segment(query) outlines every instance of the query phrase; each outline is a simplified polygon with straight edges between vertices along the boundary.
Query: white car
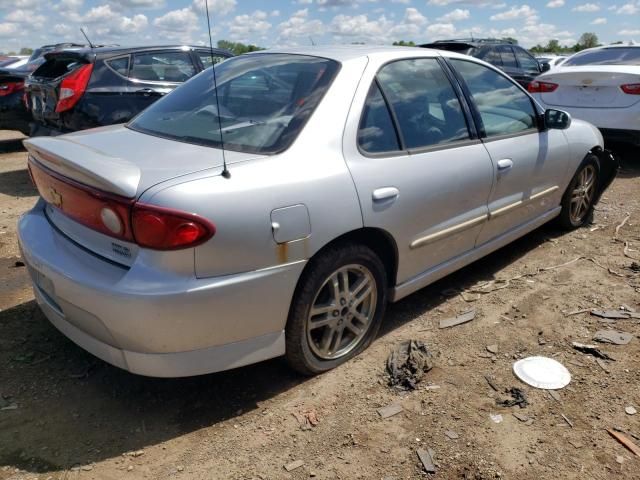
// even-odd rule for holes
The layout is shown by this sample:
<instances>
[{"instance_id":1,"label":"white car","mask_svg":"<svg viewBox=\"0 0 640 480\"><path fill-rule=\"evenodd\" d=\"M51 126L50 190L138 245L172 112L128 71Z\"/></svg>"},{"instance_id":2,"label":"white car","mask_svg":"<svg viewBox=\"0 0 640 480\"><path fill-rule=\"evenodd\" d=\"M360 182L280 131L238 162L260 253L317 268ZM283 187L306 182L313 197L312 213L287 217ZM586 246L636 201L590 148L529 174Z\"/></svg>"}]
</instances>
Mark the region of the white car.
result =
<instances>
[{"instance_id":1,"label":"white car","mask_svg":"<svg viewBox=\"0 0 640 480\"><path fill-rule=\"evenodd\" d=\"M566 56L560 56L550 55L548 56L537 56L536 59L543 65L548 64L550 69L554 69L563 63L568 57Z\"/></svg>"},{"instance_id":2,"label":"white car","mask_svg":"<svg viewBox=\"0 0 640 480\"><path fill-rule=\"evenodd\" d=\"M541 75L527 87L543 108L556 108L569 112L573 117L587 121L598 127L606 139L640 145L640 45L612 45L585 50L571 57L558 67Z\"/></svg>"}]
</instances>

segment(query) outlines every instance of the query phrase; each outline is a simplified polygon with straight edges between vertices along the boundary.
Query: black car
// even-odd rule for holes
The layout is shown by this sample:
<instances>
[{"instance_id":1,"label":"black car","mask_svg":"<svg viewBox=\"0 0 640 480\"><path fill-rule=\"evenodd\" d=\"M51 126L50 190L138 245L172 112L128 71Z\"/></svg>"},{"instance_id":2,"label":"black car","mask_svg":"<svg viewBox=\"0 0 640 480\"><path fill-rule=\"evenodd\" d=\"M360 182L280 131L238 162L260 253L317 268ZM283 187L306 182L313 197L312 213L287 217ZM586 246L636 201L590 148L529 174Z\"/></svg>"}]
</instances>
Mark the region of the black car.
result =
<instances>
[{"instance_id":1,"label":"black car","mask_svg":"<svg viewBox=\"0 0 640 480\"><path fill-rule=\"evenodd\" d=\"M472 56L485 61L501 69L525 88L541 73L549 69L549 65L542 65L527 51L513 42L497 39L455 39L451 40L443 40L421 45L419 47L453 51Z\"/></svg>"},{"instance_id":2,"label":"black car","mask_svg":"<svg viewBox=\"0 0 640 480\"><path fill-rule=\"evenodd\" d=\"M17 130L27 135L30 133L31 114L27 109L24 102L24 83L26 78L45 61L44 56L45 53L68 48L84 48L85 45L70 43L61 43L59 44L45 45L35 50L29 58L27 63L18 68L0 68L0 130Z\"/></svg>"},{"instance_id":3,"label":"black car","mask_svg":"<svg viewBox=\"0 0 640 480\"><path fill-rule=\"evenodd\" d=\"M54 135L101 126L126 122L159 98L212 64L233 56L229 51L196 46L155 46L151 47L109 47L66 50L45 54L46 61L25 81L25 99L33 117L31 136Z\"/></svg>"}]
</instances>

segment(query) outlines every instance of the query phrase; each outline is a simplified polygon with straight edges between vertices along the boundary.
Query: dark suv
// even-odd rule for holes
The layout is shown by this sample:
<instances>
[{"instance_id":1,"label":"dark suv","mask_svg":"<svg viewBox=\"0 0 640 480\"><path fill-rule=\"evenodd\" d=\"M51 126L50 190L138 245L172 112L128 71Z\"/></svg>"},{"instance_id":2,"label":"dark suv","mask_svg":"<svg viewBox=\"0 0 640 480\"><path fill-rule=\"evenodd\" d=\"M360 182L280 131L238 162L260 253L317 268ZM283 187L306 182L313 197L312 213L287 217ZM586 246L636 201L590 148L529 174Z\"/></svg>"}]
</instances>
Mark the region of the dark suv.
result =
<instances>
[{"instance_id":1,"label":"dark suv","mask_svg":"<svg viewBox=\"0 0 640 480\"><path fill-rule=\"evenodd\" d=\"M207 67L233 55L228 51L203 47L172 46L127 48L121 47L88 48L53 52L45 55L46 60L25 82L25 101L32 114L31 136L54 135L101 126L126 122L159 98Z\"/></svg>"},{"instance_id":2,"label":"dark suv","mask_svg":"<svg viewBox=\"0 0 640 480\"><path fill-rule=\"evenodd\" d=\"M454 39L452 40L443 40L421 45L419 47L452 51L478 58L496 66L505 72L525 88L541 73L549 69L548 64L544 67L528 52L518 45L508 41L496 39Z\"/></svg>"}]
</instances>

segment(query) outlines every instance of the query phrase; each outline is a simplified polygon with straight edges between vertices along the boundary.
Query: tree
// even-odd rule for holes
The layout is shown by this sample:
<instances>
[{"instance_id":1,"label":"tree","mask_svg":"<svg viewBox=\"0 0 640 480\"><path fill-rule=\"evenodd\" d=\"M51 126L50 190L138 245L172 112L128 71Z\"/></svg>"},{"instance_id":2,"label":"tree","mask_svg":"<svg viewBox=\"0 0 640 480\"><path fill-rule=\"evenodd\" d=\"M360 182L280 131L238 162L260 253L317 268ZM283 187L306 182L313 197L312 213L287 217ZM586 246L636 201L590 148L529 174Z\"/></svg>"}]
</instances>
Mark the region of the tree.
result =
<instances>
[{"instance_id":1,"label":"tree","mask_svg":"<svg viewBox=\"0 0 640 480\"><path fill-rule=\"evenodd\" d=\"M593 48L599 45L599 40L596 34L591 32L587 32L582 34L578 43L581 49Z\"/></svg>"},{"instance_id":2,"label":"tree","mask_svg":"<svg viewBox=\"0 0 640 480\"><path fill-rule=\"evenodd\" d=\"M28 47L22 47L19 52L20 55L30 55L33 53L33 49Z\"/></svg>"},{"instance_id":3,"label":"tree","mask_svg":"<svg viewBox=\"0 0 640 480\"><path fill-rule=\"evenodd\" d=\"M240 42L233 42L226 40L219 40L217 43L217 47L223 49L230 51L235 55L239 55L255 51L264 50L264 48L254 45L250 44L246 45Z\"/></svg>"},{"instance_id":4,"label":"tree","mask_svg":"<svg viewBox=\"0 0 640 480\"><path fill-rule=\"evenodd\" d=\"M415 43L412 41L408 41L400 40L402 41L397 41L393 42L392 46L415 46Z\"/></svg>"},{"instance_id":5,"label":"tree","mask_svg":"<svg viewBox=\"0 0 640 480\"><path fill-rule=\"evenodd\" d=\"M546 47L546 51L553 53L560 53L562 49L558 40L554 39L550 39Z\"/></svg>"}]
</instances>

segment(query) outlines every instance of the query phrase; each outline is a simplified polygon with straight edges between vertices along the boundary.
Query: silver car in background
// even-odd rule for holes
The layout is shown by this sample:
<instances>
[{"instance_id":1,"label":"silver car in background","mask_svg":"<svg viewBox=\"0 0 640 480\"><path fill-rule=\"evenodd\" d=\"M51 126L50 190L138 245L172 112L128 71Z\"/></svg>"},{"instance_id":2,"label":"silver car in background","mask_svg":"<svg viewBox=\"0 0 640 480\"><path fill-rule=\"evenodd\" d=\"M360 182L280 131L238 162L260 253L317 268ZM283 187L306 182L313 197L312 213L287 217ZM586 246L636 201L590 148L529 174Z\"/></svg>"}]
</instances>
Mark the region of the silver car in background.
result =
<instances>
[{"instance_id":1,"label":"silver car in background","mask_svg":"<svg viewBox=\"0 0 640 480\"><path fill-rule=\"evenodd\" d=\"M586 224L599 195L615 176L616 167L596 128L556 110L543 111L519 85L487 63L455 53L413 48L347 46L260 52L233 58L216 67L217 93L210 69L193 78L124 126L113 126L56 137L27 140L30 172L42 198L19 222L19 242L33 281L37 301L51 322L77 344L113 365L146 376L187 376L228 369L283 355L301 373L315 374L337 366L365 349L375 338L388 301L396 301L556 218L568 229Z\"/></svg>"}]
</instances>

